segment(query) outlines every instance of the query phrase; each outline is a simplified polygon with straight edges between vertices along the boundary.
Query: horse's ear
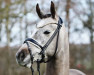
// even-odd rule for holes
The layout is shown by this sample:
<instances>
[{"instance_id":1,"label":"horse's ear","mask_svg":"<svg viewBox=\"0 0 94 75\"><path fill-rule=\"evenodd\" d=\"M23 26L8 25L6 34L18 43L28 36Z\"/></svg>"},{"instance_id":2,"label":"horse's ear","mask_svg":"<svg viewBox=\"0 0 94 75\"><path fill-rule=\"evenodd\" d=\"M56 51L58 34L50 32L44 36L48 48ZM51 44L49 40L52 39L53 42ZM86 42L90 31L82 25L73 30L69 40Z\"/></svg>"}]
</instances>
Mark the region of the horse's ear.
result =
<instances>
[{"instance_id":1,"label":"horse's ear","mask_svg":"<svg viewBox=\"0 0 94 75\"><path fill-rule=\"evenodd\" d=\"M43 16L44 16L39 7L39 4L37 4L36 7L36 11L40 19L41 18L42 20Z\"/></svg>"},{"instance_id":2,"label":"horse's ear","mask_svg":"<svg viewBox=\"0 0 94 75\"><path fill-rule=\"evenodd\" d=\"M55 19L55 7L53 2L51 1L50 11L53 19L54 17Z\"/></svg>"}]
</instances>

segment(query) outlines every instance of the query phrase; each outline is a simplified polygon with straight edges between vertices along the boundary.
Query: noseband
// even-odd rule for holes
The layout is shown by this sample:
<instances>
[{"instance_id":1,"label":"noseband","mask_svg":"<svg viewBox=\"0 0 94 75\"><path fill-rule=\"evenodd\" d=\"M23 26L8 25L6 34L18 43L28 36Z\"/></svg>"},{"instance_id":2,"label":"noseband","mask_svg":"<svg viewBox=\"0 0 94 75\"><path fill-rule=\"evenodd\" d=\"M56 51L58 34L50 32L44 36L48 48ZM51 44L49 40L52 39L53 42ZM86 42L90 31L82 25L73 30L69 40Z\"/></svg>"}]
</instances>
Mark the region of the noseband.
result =
<instances>
[{"instance_id":1,"label":"noseband","mask_svg":"<svg viewBox=\"0 0 94 75\"><path fill-rule=\"evenodd\" d=\"M44 62L45 63L49 62L55 55L57 51L58 45L59 33L61 26L62 28L62 23L63 23L62 19L59 17L58 23L51 23L53 24L57 24L57 27L54 33L53 34L44 46L41 46L38 42L31 38L28 38L23 42L27 44L29 53L30 55L31 64L32 64L33 64L33 61L34 57L33 57L31 48L29 42L30 42L38 46L41 50L39 54L41 56L41 60L39 59L37 59L37 69L39 73L39 75L40 75L40 63ZM57 34L56 44L55 51L53 55L54 56L52 56L46 61L45 61L44 57L45 59L45 51L48 47L49 45L52 41L56 35ZM33 70L32 65L31 66L31 68L30 66L32 73L32 75L34 75L34 68Z\"/></svg>"}]
</instances>

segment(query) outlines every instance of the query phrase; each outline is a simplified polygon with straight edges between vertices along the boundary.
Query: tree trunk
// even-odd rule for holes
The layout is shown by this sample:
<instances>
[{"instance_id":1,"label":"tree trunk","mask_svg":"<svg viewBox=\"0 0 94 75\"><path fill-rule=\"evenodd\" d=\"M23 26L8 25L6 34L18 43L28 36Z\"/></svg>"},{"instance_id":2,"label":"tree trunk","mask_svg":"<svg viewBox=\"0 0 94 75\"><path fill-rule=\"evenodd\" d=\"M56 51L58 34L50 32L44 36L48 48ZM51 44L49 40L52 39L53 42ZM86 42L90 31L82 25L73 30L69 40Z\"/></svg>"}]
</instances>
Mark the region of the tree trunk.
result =
<instances>
[{"instance_id":1,"label":"tree trunk","mask_svg":"<svg viewBox=\"0 0 94 75\"><path fill-rule=\"evenodd\" d=\"M6 33L7 45L8 55L7 59L8 67L8 75L12 75L11 64L10 66L11 61L11 57L10 44L10 35L11 29L9 27L10 23L9 25L9 18L10 6L11 1L10 0L6 0L6 9L7 7L6 12Z\"/></svg>"},{"instance_id":2,"label":"tree trunk","mask_svg":"<svg viewBox=\"0 0 94 75\"><path fill-rule=\"evenodd\" d=\"M7 42L7 46L11 45L10 44L10 31L8 27L9 23L9 20L7 18L6 23L6 32Z\"/></svg>"},{"instance_id":3,"label":"tree trunk","mask_svg":"<svg viewBox=\"0 0 94 75\"><path fill-rule=\"evenodd\" d=\"M20 44L22 44L22 16L20 19L20 33L19 31L20 39Z\"/></svg>"},{"instance_id":4,"label":"tree trunk","mask_svg":"<svg viewBox=\"0 0 94 75\"><path fill-rule=\"evenodd\" d=\"M70 31L70 21L69 14L70 16L69 12L70 8L71 0L67 0L66 3L66 20L67 22L66 23L68 27L68 37L70 33L69 29Z\"/></svg>"},{"instance_id":5,"label":"tree trunk","mask_svg":"<svg viewBox=\"0 0 94 75\"><path fill-rule=\"evenodd\" d=\"M0 22L0 42L2 37L1 36L1 30L2 26Z\"/></svg>"}]
</instances>

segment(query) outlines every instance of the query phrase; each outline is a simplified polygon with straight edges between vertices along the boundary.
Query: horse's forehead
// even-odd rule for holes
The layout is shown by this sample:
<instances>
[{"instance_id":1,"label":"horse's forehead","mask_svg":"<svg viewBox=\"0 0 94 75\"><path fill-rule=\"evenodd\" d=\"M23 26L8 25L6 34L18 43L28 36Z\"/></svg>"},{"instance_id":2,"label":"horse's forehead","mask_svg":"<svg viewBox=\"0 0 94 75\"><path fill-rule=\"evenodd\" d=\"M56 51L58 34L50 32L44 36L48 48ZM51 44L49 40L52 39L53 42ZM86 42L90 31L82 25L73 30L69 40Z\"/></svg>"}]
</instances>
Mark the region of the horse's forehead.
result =
<instances>
[{"instance_id":1,"label":"horse's forehead","mask_svg":"<svg viewBox=\"0 0 94 75\"><path fill-rule=\"evenodd\" d=\"M38 29L40 27L42 27L48 24L52 23L56 23L57 21L55 19L49 18L45 18L47 19L42 19L37 25Z\"/></svg>"}]
</instances>

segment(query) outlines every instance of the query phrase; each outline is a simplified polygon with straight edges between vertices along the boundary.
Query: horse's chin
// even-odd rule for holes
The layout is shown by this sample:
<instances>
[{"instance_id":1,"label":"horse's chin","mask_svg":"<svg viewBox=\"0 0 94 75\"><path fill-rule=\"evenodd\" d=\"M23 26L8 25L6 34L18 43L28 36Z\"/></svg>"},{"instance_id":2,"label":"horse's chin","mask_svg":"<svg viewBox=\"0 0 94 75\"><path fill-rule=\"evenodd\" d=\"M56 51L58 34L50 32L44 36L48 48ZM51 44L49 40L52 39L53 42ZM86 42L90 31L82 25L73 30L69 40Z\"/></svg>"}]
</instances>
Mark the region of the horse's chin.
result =
<instances>
[{"instance_id":1,"label":"horse's chin","mask_svg":"<svg viewBox=\"0 0 94 75\"><path fill-rule=\"evenodd\" d=\"M25 67L30 68L31 67L31 63L29 63L25 65Z\"/></svg>"},{"instance_id":2,"label":"horse's chin","mask_svg":"<svg viewBox=\"0 0 94 75\"><path fill-rule=\"evenodd\" d=\"M19 62L17 62L20 66L30 68L31 67L31 63Z\"/></svg>"}]
</instances>

